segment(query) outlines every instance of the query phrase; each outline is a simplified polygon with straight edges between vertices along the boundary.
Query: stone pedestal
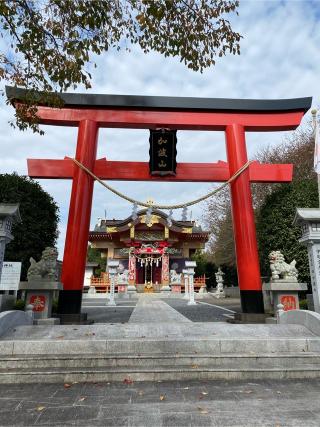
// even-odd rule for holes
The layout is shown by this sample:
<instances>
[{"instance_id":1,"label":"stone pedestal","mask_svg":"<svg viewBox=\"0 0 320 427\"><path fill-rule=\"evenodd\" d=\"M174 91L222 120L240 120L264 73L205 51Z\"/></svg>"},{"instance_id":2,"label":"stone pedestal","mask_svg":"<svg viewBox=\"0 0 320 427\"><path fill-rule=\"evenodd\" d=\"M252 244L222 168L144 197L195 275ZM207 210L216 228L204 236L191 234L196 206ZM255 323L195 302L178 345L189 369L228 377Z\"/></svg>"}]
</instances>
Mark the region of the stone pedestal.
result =
<instances>
[{"instance_id":1,"label":"stone pedestal","mask_svg":"<svg viewBox=\"0 0 320 427\"><path fill-rule=\"evenodd\" d=\"M96 293L96 289L95 286L93 286L91 285L88 290L88 295L96 295L97 291Z\"/></svg>"},{"instance_id":2,"label":"stone pedestal","mask_svg":"<svg viewBox=\"0 0 320 427\"><path fill-rule=\"evenodd\" d=\"M124 283L118 283L118 294L122 294L127 293L127 289L128 285Z\"/></svg>"},{"instance_id":3,"label":"stone pedestal","mask_svg":"<svg viewBox=\"0 0 320 427\"><path fill-rule=\"evenodd\" d=\"M218 299L223 298L225 298L225 293L223 289L216 289L214 293L212 293L213 296Z\"/></svg>"},{"instance_id":4,"label":"stone pedestal","mask_svg":"<svg viewBox=\"0 0 320 427\"><path fill-rule=\"evenodd\" d=\"M25 296L26 306L33 305L34 320L45 319L51 318L52 312L52 304L54 293L55 291L64 289L61 282L47 281L39 279L26 282L20 282L19 289L25 291Z\"/></svg>"},{"instance_id":5,"label":"stone pedestal","mask_svg":"<svg viewBox=\"0 0 320 427\"><path fill-rule=\"evenodd\" d=\"M307 290L307 284L290 281L283 279L275 280L268 283L263 283L263 291L266 292L269 297L270 303L273 308L274 313L276 316L277 306L278 304L282 304L284 307L284 311L294 310L299 309L299 303L298 292Z\"/></svg>"},{"instance_id":6,"label":"stone pedestal","mask_svg":"<svg viewBox=\"0 0 320 427\"><path fill-rule=\"evenodd\" d=\"M127 288L128 293L134 294L137 293L137 289L135 285L131 284L129 284Z\"/></svg>"},{"instance_id":7,"label":"stone pedestal","mask_svg":"<svg viewBox=\"0 0 320 427\"><path fill-rule=\"evenodd\" d=\"M181 293L181 284L173 284L172 283L171 288L172 293Z\"/></svg>"},{"instance_id":8,"label":"stone pedestal","mask_svg":"<svg viewBox=\"0 0 320 427\"><path fill-rule=\"evenodd\" d=\"M118 283L118 288L117 286L118 292L116 295L117 299L125 299L127 296L128 290L127 292L128 284L124 283Z\"/></svg>"},{"instance_id":9,"label":"stone pedestal","mask_svg":"<svg viewBox=\"0 0 320 427\"><path fill-rule=\"evenodd\" d=\"M159 283L154 283L153 286L153 290L155 293L159 293L160 292L161 284Z\"/></svg>"},{"instance_id":10,"label":"stone pedestal","mask_svg":"<svg viewBox=\"0 0 320 427\"><path fill-rule=\"evenodd\" d=\"M136 284L136 292L139 293L143 293L145 288L145 284Z\"/></svg>"},{"instance_id":11,"label":"stone pedestal","mask_svg":"<svg viewBox=\"0 0 320 427\"><path fill-rule=\"evenodd\" d=\"M159 292L166 294L171 293L171 286L170 288L169 284L166 284L161 287L161 291Z\"/></svg>"}]
</instances>

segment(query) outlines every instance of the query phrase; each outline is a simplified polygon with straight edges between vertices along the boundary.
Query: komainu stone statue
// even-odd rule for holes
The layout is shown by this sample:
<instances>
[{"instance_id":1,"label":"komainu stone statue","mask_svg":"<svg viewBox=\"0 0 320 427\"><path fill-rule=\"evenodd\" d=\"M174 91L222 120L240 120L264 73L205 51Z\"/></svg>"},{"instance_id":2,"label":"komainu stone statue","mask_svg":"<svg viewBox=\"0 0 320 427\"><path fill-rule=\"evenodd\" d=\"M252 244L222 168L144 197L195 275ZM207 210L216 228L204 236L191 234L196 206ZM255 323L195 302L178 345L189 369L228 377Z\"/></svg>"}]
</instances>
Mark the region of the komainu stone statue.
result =
<instances>
[{"instance_id":1,"label":"komainu stone statue","mask_svg":"<svg viewBox=\"0 0 320 427\"><path fill-rule=\"evenodd\" d=\"M31 256L30 261L30 266L28 270L27 275L28 281L43 279L47 281L57 281L58 277L57 262L58 252L56 248L52 247L46 247L42 253L41 259L37 263Z\"/></svg>"},{"instance_id":2,"label":"komainu stone statue","mask_svg":"<svg viewBox=\"0 0 320 427\"><path fill-rule=\"evenodd\" d=\"M173 270L170 270L170 284L181 284L181 274L178 274L175 269L171 269Z\"/></svg>"},{"instance_id":3,"label":"komainu stone statue","mask_svg":"<svg viewBox=\"0 0 320 427\"><path fill-rule=\"evenodd\" d=\"M298 271L295 266L297 262L294 260L289 264L285 262L284 255L279 251L272 251L269 255L270 267L272 275L272 281L279 280L284 280L288 281L297 282Z\"/></svg>"}]
</instances>

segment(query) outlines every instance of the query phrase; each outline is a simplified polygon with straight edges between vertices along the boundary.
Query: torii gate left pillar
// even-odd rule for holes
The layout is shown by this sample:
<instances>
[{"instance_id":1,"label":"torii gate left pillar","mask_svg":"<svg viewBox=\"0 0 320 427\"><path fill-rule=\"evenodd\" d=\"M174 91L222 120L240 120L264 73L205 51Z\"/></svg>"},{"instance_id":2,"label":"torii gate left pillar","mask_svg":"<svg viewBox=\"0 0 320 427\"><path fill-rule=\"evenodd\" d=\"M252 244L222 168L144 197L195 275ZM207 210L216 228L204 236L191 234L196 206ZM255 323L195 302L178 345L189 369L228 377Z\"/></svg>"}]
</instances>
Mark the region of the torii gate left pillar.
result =
<instances>
[{"instance_id":1,"label":"torii gate left pillar","mask_svg":"<svg viewBox=\"0 0 320 427\"><path fill-rule=\"evenodd\" d=\"M263 132L295 129L299 125L304 113L311 107L311 98L272 101L153 97L101 95L60 94L65 104L61 110L39 105L37 113L41 124L79 127L76 159L102 179L111 180L140 180L221 182L229 179L247 160L245 132L252 131ZM224 131L226 136L226 145L228 162L208 163L181 163L177 165L177 173L175 177L160 177L150 176L148 162L115 162L104 159L96 160L97 140L99 127L148 129L165 128L188 130ZM68 159L62 160L28 160L29 176L36 178L58 178L73 179L68 223L62 273L62 282L64 286L59 303L59 313L80 315L83 283L93 191L93 179ZM263 313L263 303L255 226L250 187L250 182L290 182L292 178L292 165L268 165L255 162L231 184L231 198L239 284L241 297L242 311L248 313ZM7 96L15 103L23 102L25 91L14 88L7 88Z\"/></svg>"},{"instance_id":2,"label":"torii gate left pillar","mask_svg":"<svg viewBox=\"0 0 320 427\"><path fill-rule=\"evenodd\" d=\"M62 314L77 314L81 312L82 290L82 286L79 290L79 284L83 283L85 262L83 266L83 259L86 263L88 240L88 235L90 224L94 181L86 172L76 167L73 174L73 178L67 230L65 244L63 263L62 276L61 280L63 284L69 284L69 286L64 286L59 302L58 312ZM98 122L90 120L83 120L79 122L77 145L75 158L89 169L93 170L95 165L97 149L98 133Z\"/></svg>"}]
</instances>

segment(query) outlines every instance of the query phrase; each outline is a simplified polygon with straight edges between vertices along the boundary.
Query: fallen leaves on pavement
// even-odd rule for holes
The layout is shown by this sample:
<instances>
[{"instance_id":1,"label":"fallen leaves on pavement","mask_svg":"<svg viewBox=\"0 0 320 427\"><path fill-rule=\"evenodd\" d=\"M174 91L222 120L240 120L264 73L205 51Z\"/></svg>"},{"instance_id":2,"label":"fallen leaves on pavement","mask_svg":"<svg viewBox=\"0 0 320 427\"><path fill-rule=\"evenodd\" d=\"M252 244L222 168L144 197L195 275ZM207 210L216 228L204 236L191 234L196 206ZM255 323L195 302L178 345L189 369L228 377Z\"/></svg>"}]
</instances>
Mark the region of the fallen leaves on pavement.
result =
<instances>
[{"instance_id":1,"label":"fallen leaves on pavement","mask_svg":"<svg viewBox=\"0 0 320 427\"><path fill-rule=\"evenodd\" d=\"M199 412L202 414L207 414L210 412L206 409L201 407L198 407Z\"/></svg>"}]
</instances>

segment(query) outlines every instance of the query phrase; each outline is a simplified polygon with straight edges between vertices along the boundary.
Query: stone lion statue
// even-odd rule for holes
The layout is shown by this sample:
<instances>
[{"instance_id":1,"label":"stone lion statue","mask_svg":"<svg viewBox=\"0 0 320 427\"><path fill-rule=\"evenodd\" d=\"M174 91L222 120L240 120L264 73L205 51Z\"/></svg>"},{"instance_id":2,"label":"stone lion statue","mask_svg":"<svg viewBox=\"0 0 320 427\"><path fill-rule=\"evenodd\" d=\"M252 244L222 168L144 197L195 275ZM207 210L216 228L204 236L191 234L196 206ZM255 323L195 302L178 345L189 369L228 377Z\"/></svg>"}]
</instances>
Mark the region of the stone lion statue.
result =
<instances>
[{"instance_id":1,"label":"stone lion statue","mask_svg":"<svg viewBox=\"0 0 320 427\"><path fill-rule=\"evenodd\" d=\"M56 281L58 273L57 270L57 262L58 252L56 248L52 247L46 247L42 253L41 259L37 263L31 256L30 261L30 266L28 270L27 275L28 280L41 279Z\"/></svg>"},{"instance_id":2,"label":"stone lion statue","mask_svg":"<svg viewBox=\"0 0 320 427\"><path fill-rule=\"evenodd\" d=\"M171 269L170 272L170 284L181 284L181 274L178 274L175 269Z\"/></svg>"},{"instance_id":3,"label":"stone lion statue","mask_svg":"<svg viewBox=\"0 0 320 427\"><path fill-rule=\"evenodd\" d=\"M288 280L297 281L298 272L295 266L297 262L294 260L289 264L285 262L284 255L279 251L272 251L269 255L270 267L272 275L272 280L276 280L283 279Z\"/></svg>"},{"instance_id":4,"label":"stone lion statue","mask_svg":"<svg viewBox=\"0 0 320 427\"><path fill-rule=\"evenodd\" d=\"M128 284L129 270L125 269L123 271L119 272L117 278L118 276L118 283L121 284Z\"/></svg>"}]
</instances>

